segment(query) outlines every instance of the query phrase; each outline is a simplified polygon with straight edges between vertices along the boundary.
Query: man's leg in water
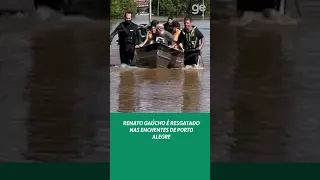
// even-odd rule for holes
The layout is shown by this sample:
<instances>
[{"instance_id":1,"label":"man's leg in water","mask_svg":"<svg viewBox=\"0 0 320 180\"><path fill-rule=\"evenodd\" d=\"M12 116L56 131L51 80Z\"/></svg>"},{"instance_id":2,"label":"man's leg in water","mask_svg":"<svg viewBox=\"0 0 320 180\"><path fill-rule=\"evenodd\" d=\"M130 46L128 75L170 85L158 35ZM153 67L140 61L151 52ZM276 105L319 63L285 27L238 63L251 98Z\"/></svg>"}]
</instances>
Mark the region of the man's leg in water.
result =
<instances>
[{"instance_id":1,"label":"man's leg in water","mask_svg":"<svg viewBox=\"0 0 320 180\"><path fill-rule=\"evenodd\" d=\"M131 64L133 60L134 54L134 45L129 45L127 44L125 48L123 48L120 50L121 64L124 64L131 65Z\"/></svg>"},{"instance_id":2,"label":"man's leg in water","mask_svg":"<svg viewBox=\"0 0 320 180\"><path fill-rule=\"evenodd\" d=\"M185 59L184 63L185 67L187 65L192 65L197 64L198 57L199 53L194 51L188 51L190 52L185 52Z\"/></svg>"},{"instance_id":3,"label":"man's leg in water","mask_svg":"<svg viewBox=\"0 0 320 180\"><path fill-rule=\"evenodd\" d=\"M119 48L120 58L121 64L125 64L130 65L133 59L134 55L134 49L123 48Z\"/></svg>"},{"instance_id":4,"label":"man's leg in water","mask_svg":"<svg viewBox=\"0 0 320 180\"><path fill-rule=\"evenodd\" d=\"M119 51L121 64L126 64L127 60L125 59L127 59L126 54L126 52L124 48L119 48Z\"/></svg>"},{"instance_id":5,"label":"man's leg in water","mask_svg":"<svg viewBox=\"0 0 320 180\"><path fill-rule=\"evenodd\" d=\"M126 54L127 54L128 65L131 65L133 61L135 53L134 49L129 49L131 50L128 50Z\"/></svg>"}]
</instances>

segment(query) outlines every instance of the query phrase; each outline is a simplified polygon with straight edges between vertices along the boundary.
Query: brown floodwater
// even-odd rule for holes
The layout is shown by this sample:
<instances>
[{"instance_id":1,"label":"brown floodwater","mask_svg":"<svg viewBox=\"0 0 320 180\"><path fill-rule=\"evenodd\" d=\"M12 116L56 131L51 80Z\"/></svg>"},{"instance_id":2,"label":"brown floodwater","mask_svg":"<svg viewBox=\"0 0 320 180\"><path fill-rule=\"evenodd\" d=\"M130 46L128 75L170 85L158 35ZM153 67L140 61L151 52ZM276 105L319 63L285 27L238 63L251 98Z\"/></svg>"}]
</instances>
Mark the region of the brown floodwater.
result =
<instances>
[{"instance_id":1,"label":"brown floodwater","mask_svg":"<svg viewBox=\"0 0 320 180\"><path fill-rule=\"evenodd\" d=\"M319 103L320 81L320 46L319 3L304 3L302 10L304 15L300 24L293 26L252 25L243 27L231 26L225 23L213 23L211 33L213 37L211 59L209 55L209 44L205 57L206 70L152 69L122 69L110 66L108 61L109 53L107 43L107 24L74 23L58 24L53 28L52 22L46 23L23 19L0 18L0 161L109 161L109 126L107 114L110 106L111 111L208 111L211 106L211 161L320 161L320 123ZM207 21L194 22L207 37L210 31ZM119 62L117 47L114 43L111 54L113 61ZM212 62L211 78L209 68L209 58Z\"/></svg>"},{"instance_id":2,"label":"brown floodwater","mask_svg":"<svg viewBox=\"0 0 320 180\"><path fill-rule=\"evenodd\" d=\"M204 69L193 70L187 69L165 69L161 68L151 69L133 68L127 69L112 66L110 69L110 108L111 112L210 112L210 20L194 20L193 22L205 36L206 42L203 52ZM114 39L110 53L111 60L110 64L119 64L120 62L118 47L116 42L117 36ZM148 20L148 16L138 16L134 21L134 23L139 24L147 23ZM112 31L119 22L115 22L111 24L111 31Z\"/></svg>"},{"instance_id":3,"label":"brown floodwater","mask_svg":"<svg viewBox=\"0 0 320 180\"><path fill-rule=\"evenodd\" d=\"M8 18L0 18L0 125L0 161L42 161L46 162L95 161L109 161L109 125L108 120L109 102L109 74L108 49L107 40L102 38L107 32L107 24L83 22L66 23L50 22L41 22L26 18Z\"/></svg>"},{"instance_id":4,"label":"brown floodwater","mask_svg":"<svg viewBox=\"0 0 320 180\"><path fill-rule=\"evenodd\" d=\"M214 31L212 45L213 51L211 55L212 63L211 106L212 110L211 129L211 161L217 162L226 161L230 162L247 161L278 161L282 162L303 161L320 162L320 156L320 60L320 25L318 20L320 3L313 3L309 0L301 4L303 16L300 24L291 26L265 25L252 24L244 27L237 27L221 23L213 25Z\"/></svg>"}]
</instances>

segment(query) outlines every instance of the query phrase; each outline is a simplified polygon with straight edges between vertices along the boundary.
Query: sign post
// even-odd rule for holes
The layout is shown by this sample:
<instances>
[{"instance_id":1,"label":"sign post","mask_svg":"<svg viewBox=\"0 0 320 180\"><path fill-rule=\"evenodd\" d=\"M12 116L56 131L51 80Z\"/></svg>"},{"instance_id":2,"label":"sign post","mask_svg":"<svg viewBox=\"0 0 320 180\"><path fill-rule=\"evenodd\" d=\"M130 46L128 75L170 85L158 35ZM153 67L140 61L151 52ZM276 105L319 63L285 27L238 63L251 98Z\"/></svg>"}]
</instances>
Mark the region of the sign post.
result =
<instances>
[{"instance_id":1,"label":"sign post","mask_svg":"<svg viewBox=\"0 0 320 180\"><path fill-rule=\"evenodd\" d=\"M153 21L152 20L152 0L149 0L149 22Z\"/></svg>"},{"instance_id":2,"label":"sign post","mask_svg":"<svg viewBox=\"0 0 320 180\"><path fill-rule=\"evenodd\" d=\"M204 11L202 11L202 16L204 19ZM205 0L202 0L202 4L204 5L205 8L205 6L204 3L205 4L204 1Z\"/></svg>"}]
</instances>

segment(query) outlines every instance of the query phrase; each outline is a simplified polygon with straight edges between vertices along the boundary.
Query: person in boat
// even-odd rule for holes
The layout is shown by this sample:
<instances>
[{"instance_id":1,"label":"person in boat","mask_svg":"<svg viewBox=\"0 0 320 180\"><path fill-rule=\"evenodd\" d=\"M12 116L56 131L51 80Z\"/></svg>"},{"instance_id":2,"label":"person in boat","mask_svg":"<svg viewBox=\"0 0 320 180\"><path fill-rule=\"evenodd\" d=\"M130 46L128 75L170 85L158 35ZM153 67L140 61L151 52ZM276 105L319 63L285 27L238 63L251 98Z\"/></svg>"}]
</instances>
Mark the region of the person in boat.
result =
<instances>
[{"instance_id":1,"label":"person in boat","mask_svg":"<svg viewBox=\"0 0 320 180\"><path fill-rule=\"evenodd\" d=\"M159 23L160 22L156 20L152 20L150 23L149 29L153 28L151 27L156 27Z\"/></svg>"},{"instance_id":2,"label":"person in boat","mask_svg":"<svg viewBox=\"0 0 320 180\"><path fill-rule=\"evenodd\" d=\"M158 24L156 27L157 32L157 36L160 37L161 37L167 42L163 42L166 44L171 45L171 44L173 40L173 35L169 32L165 30L163 25L162 24Z\"/></svg>"},{"instance_id":3,"label":"person in boat","mask_svg":"<svg viewBox=\"0 0 320 180\"><path fill-rule=\"evenodd\" d=\"M135 47L140 41L140 35L138 25L132 22L132 13L127 11L124 15L124 22L121 22L111 34L110 37L110 46L113 39L116 34L118 34L119 40L119 49L121 64L125 64L130 65L133 60L135 52Z\"/></svg>"},{"instance_id":4,"label":"person in boat","mask_svg":"<svg viewBox=\"0 0 320 180\"><path fill-rule=\"evenodd\" d=\"M156 34L156 28L155 26L151 26L150 30L148 31L146 36L145 41L138 45L137 47L143 47L145 45L151 44L155 42L156 40L157 35Z\"/></svg>"},{"instance_id":5,"label":"person in boat","mask_svg":"<svg viewBox=\"0 0 320 180\"><path fill-rule=\"evenodd\" d=\"M204 36L196 26L192 25L192 21L191 17L186 17L184 20L184 26L185 26L181 31L178 38L177 42L172 46L170 47L176 48L176 46L179 46L184 52L185 59L184 62L185 65L193 65L193 66L197 64L198 58L201 54L202 49L204 44Z\"/></svg>"},{"instance_id":6,"label":"person in boat","mask_svg":"<svg viewBox=\"0 0 320 180\"><path fill-rule=\"evenodd\" d=\"M181 31L180 28L180 23L177 21L173 21L172 24L172 29L173 27L172 32L173 36L173 40L171 45L175 45L177 42ZM179 47L178 45L177 47Z\"/></svg>"},{"instance_id":7,"label":"person in boat","mask_svg":"<svg viewBox=\"0 0 320 180\"><path fill-rule=\"evenodd\" d=\"M168 17L168 19L166 23L164 25L164 29L169 32L172 33L173 28L172 25L173 20L172 17Z\"/></svg>"}]
</instances>

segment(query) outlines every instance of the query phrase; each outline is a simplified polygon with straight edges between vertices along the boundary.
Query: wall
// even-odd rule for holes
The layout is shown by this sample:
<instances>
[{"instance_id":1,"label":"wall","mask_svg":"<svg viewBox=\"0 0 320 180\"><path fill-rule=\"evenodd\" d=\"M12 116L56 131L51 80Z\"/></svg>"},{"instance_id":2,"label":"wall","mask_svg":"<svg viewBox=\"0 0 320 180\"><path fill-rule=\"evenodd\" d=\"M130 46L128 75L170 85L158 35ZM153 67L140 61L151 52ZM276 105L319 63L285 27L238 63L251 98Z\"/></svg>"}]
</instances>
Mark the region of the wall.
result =
<instances>
[{"instance_id":1,"label":"wall","mask_svg":"<svg viewBox=\"0 0 320 180\"><path fill-rule=\"evenodd\" d=\"M213 13L213 17L219 17L217 18L225 17L229 18L230 16L234 16L239 15L238 10L247 11L261 11L265 9L266 8L277 8L275 4L279 4L280 0L213 0L211 2L213 10L212 15ZM294 5L294 0L287 0L287 12L295 12L296 10L295 6ZM305 9L304 4L309 4L309 2L319 2L316 0L298 0L300 3L300 7L302 10Z\"/></svg>"},{"instance_id":2,"label":"wall","mask_svg":"<svg viewBox=\"0 0 320 180\"><path fill-rule=\"evenodd\" d=\"M260 1L254 0L238 0L237 5L237 9L241 11L256 11L260 12L267 8L276 8L275 5L280 3L280 0L258 0Z\"/></svg>"},{"instance_id":3,"label":"wall","mask_svg":"<svg viewBox=\"0 0 320 180\"><path fill-rule=\"evenodd\" d=\"M211 1L212 12L211 13L214 19L216 16L217 18L226 17L232 16L236 14L237 10L236 9L237 1L235 0L215 0Z\"/></svg>"},{"instance_id":4,"label":"wall","mask_svg":"<svg viewBox=\"0 0 320 180\"><path fill-rule=\"evenodd\" d=\"M107 10L110 5L110 1L104 0L0 0L0 12L3 11L21 11L19 10L35 12L36 8L36 5L46 5L52 8L57 10L61 10L64 8L72 13L80 13L92 18L99 19L103 19L107 17L107 13L110 13ZM71 5L70 7L66 7L67 1L71 1Z\"/></svg>"},{"instance_id":5,"label":"wall","mask_svg":"<svg viewBox=\"0 0 320 180\"><path fill-rule=\"evenodd\" d=\"M34 0L0 0L0 11L18 11L22 10L30 12L34 12L35 11Z\"/></svg>"}]
</instances>

